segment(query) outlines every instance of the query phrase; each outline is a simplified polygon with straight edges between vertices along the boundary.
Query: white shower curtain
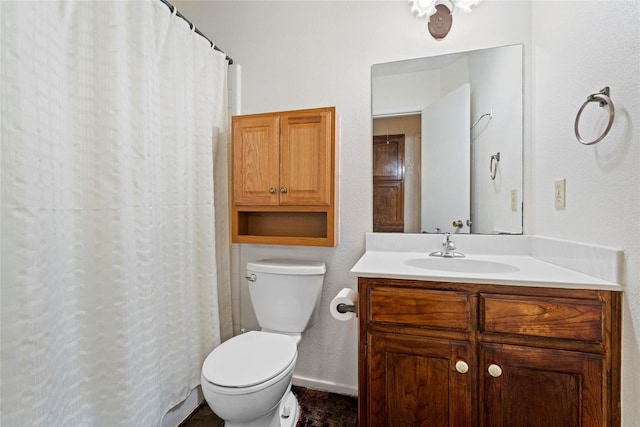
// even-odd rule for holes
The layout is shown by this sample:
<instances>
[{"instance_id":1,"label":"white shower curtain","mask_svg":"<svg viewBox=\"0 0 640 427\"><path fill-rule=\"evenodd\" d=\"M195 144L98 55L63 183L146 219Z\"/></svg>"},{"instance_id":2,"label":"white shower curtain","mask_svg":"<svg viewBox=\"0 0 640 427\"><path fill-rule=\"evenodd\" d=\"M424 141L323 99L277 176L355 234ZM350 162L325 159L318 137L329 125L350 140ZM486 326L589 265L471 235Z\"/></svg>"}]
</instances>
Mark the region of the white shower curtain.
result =
<instances>
[{"instance_id":1,"label":"white shower curtain","mask_svg":"<svg viewBox=\"0 0 640 427\"><path fill-rule=\"evenodd\" d=\"M227 113L224 106L226 59L158 0L137 1L0 2L1 167L0 420L1 426L159 426L163 415L199 383L201 363L221 338L217 285L213 166L216 144L225 142Z\"/></svg>"}]
</instances>

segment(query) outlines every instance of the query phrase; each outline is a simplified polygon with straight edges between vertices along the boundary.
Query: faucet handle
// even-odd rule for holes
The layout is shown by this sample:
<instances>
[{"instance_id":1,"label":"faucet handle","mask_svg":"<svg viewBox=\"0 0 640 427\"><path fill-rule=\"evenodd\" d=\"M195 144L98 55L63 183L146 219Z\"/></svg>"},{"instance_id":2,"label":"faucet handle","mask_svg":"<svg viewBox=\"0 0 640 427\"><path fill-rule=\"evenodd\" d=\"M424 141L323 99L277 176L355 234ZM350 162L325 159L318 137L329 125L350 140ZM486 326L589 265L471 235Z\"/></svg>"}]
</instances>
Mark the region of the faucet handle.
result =
<instances>
[{"instance_id":1,"label":"faucet handle","mask_svg":"<svg viewBox=\"0 0 640 427\"><path fill-rule=\"evenodd\" d=\"M451 236L449 232L445 232L443 235L442 244L444 246L446 246L450 241Z\"/></svg>"}]
</instances>

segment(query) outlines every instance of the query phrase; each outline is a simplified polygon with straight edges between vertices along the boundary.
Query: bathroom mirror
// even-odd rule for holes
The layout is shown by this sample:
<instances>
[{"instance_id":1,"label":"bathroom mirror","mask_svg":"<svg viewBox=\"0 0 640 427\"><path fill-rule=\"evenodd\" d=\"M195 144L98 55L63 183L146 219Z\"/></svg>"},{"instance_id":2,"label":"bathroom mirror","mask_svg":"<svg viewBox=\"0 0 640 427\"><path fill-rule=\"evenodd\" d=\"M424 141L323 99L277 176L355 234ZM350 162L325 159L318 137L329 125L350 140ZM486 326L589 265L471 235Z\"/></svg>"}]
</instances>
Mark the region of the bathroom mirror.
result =
<instances>
[{"instance_id":1,"label":"bathroom mirror","mask_svg":"<svg viewBox=\"0 0 640 427\"><path fill-rule=\"evenodd\" d=\"M372 65L372 77L374 232L512 234L522 234L523 94L523 45L511 45L500 47Z\"/></svg>"}]
</instances>

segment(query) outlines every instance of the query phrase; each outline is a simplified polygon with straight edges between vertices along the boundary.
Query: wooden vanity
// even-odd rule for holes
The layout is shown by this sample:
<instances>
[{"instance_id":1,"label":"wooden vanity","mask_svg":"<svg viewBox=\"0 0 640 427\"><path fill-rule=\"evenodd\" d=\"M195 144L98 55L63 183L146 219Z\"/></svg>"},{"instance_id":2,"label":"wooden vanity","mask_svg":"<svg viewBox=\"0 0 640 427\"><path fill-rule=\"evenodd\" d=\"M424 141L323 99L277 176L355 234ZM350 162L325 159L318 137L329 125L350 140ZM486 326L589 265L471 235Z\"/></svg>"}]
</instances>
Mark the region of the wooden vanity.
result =
<instances>
[{"instance_id":1,"label":"wooden vanity","mask_svg":"<svg viewBox=\"0 0 640 427\"><path fill-rule=\"evenodd\" d=\"M392 278L358 277L359 303L359 425L363 427L389 427L490 426L599 427L620 425L621 291L553 287L517 286Z\"/></svg>"}]
</instances>

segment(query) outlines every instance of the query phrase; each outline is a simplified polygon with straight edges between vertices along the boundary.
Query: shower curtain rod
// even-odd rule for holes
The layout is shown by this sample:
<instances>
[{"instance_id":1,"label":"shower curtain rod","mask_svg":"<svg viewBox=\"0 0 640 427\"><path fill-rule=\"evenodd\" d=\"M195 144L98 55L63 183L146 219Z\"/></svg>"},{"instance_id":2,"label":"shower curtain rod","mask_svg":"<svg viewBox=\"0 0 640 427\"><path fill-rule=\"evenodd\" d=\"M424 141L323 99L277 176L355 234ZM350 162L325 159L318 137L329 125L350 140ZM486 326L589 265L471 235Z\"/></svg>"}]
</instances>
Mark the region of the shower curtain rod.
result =
<instances>
[{"instance_id":1,"label":"shower curtain rod","mask_svg":"<svg viewBox=\"0 0 640 427\"><path fill-rule=\"evenodd\" d=\"M226 55L226 60L228 61L229 65L233 64L233 60L223 51L219 48L206 36L191 22L183 15L178 11L176 9L176 15L181 18L188 23L190 27L192 27L194 31L210 43L213 48L218 51ZM175 6L171 4L168 0L159 0L168 7L171 12L174 12Z\"/></svg>"}]
</instances>

